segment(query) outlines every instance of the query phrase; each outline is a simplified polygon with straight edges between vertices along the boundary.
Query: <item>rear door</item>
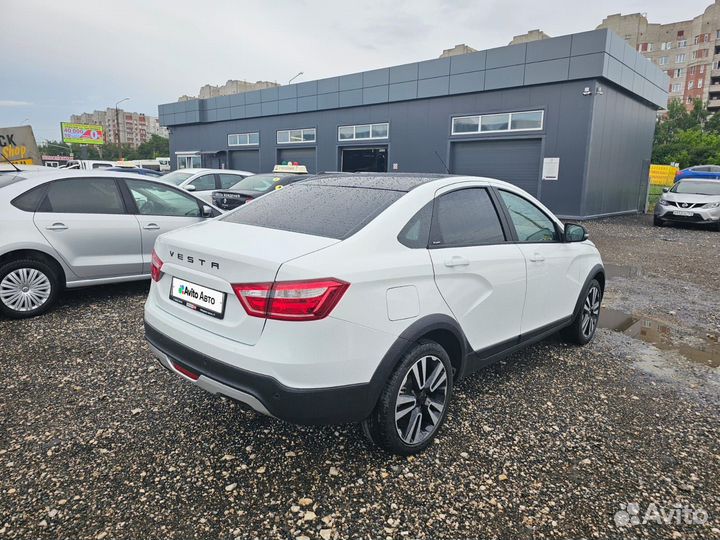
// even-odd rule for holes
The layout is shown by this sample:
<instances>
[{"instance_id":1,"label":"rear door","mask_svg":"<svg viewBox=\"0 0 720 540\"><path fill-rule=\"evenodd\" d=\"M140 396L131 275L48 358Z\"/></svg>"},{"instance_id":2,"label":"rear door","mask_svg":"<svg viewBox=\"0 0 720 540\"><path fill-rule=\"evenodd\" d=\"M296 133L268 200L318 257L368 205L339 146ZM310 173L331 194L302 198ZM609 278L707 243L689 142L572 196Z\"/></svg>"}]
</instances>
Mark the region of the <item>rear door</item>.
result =
<instances>
[{"instance_id":1,"label":"rear door","mask_svg":"<svg viewBox=\"0 0 720 540\"><path fill-rule=\"evenodd\" d=\"M460 324L473 350L482 350L518 337L520 333L526 283L525 260L519 248L513 243L507 241L508 236L502 225L499 213L490 191L484 187L459 188L450 186L436 195L430 238L430 252L437 285L444 299Z\"/></svg>"},{"instance_id":2,"label":"rear door","mask_svg":"<svg viewBox=\"0 0 720 540\"><path fill-rule=\"evenodd\" d=\"M576 264L586 249L579 243L567 243L562 241L561 232L552 219L540 208L528 199L518 194L503 190L498 190L499 196L507 212L509 220L513 225L517 235L518 246L525 258L527 265L527 292L521 332L524 334L569 317L573 311L580 292L581 280L585 278L579 274L580 264Z\"/></svg>"},{"instance_id":3,"label":"rear door","mask_svg":"<svg viewBox=\"0 0 720 540\"><path fill-rule=\"evenodd\" d=\"M142 274L141 236L138 222L132 214L128 213L115 178L98 177L94 178L83 177L55 181L49 184L46 195L34 217L35 225L78 277L82 279L96 279Z\"/></svg>"},{"instance_id":4,"label":"rear door","mask_svg":"<svg viewBox=\"0 0 720 540\"><path fill-rule=\"evenodd\" d=\"M163 233L198 222L203 219L201 205L198 200L178 189L171 186L149 181L132 179L122 179L132 202L136 208L136 216L140 225L142 252L142 273L150 273L151 254L157 236Z\"/></svg>"}]
</instances>

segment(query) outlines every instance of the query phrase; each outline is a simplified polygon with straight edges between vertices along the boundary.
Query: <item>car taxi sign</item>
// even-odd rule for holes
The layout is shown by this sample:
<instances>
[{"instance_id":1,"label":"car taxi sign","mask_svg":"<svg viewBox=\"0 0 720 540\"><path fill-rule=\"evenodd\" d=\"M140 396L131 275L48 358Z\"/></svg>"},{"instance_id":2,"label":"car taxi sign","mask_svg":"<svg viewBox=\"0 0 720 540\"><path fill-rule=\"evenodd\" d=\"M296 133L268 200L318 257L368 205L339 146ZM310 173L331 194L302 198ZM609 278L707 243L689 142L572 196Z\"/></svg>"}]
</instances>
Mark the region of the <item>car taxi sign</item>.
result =
<instances>
[{"instance_id":1,"label":"car taxi sign","mask_svg":"<svg viewBox=\"0 0 720 540\"><path fill-rule=\"evenodd\" d=\"M282 164L284 165L275 165L272 173L286 173L307 174L308 172L306 166L302 165L288 165Z\"/></svg>"}]
</instances>

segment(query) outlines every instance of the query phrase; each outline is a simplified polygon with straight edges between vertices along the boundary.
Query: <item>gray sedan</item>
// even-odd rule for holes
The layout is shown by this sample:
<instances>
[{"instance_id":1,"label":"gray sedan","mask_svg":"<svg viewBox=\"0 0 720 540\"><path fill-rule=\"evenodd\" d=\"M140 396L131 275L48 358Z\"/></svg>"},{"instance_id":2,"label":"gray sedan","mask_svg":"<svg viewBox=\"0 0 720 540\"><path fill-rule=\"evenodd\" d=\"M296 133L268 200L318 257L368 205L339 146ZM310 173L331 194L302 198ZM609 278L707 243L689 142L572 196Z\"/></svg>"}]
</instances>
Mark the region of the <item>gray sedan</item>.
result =
<instances>
[{"instance_id":1,"label":"gray sedan","mask_svg":"<svg viewBox=\"0 0 720 540\"><path fill-rule=\"evenodd\" d=\"M0 177L0 313L16 319L38 315L49 309L63 288L69 288L146 279L150 277L152 252L156 237L161 233L202 221L220 214L219 210L190 193L161 181L126 174L101 171L58 170L49 172L9 173Z\"/></svg>"}]
</instances>

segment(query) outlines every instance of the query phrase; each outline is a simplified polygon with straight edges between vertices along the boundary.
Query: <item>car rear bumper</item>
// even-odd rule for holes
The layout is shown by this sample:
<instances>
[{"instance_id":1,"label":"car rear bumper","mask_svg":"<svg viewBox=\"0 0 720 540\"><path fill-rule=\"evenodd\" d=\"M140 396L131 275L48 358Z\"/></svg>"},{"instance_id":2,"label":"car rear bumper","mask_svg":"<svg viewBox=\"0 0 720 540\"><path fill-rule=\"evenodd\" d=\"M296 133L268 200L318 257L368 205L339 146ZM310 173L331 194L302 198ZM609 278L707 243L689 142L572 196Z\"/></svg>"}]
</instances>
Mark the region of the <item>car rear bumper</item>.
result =
<instances>
[{"instance_id":1,"label":"car rear bumper","mask_svg":"<svg viewBox=\"0 0 720 540\"><path fill-rule=\"evenodd\" d=\"M258 412L297 424L335 424L360 421L369 415L374 405L375 391L371 391L371 383L323 388L290 388L272 377L234 367L190 348L166 336L145 322L145 336L154 355L165 368L181 376L213 394L221 394L246 404ZM195 380L187 376L182 370L198 376Z\"/></svg>"}]
</instances>

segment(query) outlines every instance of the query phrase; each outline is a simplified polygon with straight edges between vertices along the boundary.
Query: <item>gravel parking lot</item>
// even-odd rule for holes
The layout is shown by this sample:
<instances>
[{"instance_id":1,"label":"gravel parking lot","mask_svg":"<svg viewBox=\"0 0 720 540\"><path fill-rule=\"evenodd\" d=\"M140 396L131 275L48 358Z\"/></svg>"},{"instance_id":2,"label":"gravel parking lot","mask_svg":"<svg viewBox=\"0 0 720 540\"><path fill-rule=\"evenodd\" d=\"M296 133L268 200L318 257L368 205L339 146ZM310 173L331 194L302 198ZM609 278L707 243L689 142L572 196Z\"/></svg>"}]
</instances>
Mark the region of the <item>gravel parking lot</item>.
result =
<instances>
[{"instance_id":1,"label":"gravel parking lot","mask_svg":"<svg viewBox=\"0 0 720 540\"><path fill-rule=\"evenodd\" d=\"M0 372L5 385L0 397L0 538L178 538L507 538L590 537L657 538L720 538L720 368L685 359L679 346L711 347L720 332L720 233L701 229L652 227L648 215L601 220L586 223L611 272L605 305L631 316L661 321L668 329L669 346L657 346L609 329L600 330L594 343L584 348L569 347L556 339L547 340L463 382L457 389L449 418L436 444L419 456L405 459L380 452L364 440L357 426L297 427L245 411L231 401L211 396L157 367L143 343L142 312L147 283L110 286L66 293L55 311L28 321L0 320ZM642 519L655 504L657 520L621 526L636 502ZM696 510L694 524L680 519L658 523L678 506Z\"/></svg>"}]
</instances>

